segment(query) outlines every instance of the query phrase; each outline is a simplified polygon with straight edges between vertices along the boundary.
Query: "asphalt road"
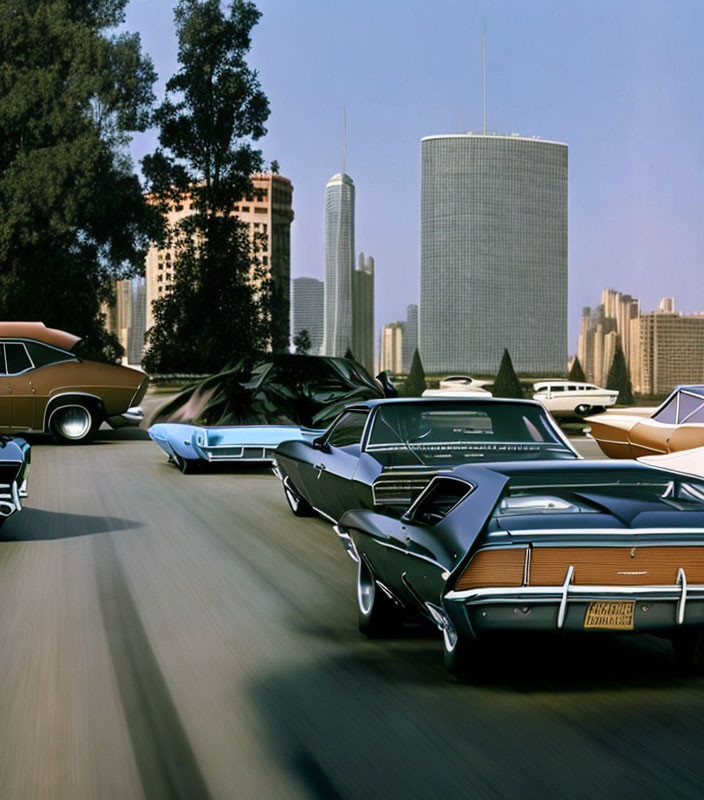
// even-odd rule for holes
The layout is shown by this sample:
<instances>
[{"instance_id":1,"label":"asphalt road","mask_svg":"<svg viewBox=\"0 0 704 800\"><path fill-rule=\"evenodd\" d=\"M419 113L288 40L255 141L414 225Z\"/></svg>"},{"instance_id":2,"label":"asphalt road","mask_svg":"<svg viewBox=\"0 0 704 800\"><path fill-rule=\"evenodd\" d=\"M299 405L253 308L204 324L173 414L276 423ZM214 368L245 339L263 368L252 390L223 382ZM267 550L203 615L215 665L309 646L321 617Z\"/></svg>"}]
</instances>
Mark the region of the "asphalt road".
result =
<instances>
[{"instance_id":1,"label":"asphalt road","mask_svg":"<svg viewBox=\"0 0 704 800\"><path fill-rule=\"evenodd\" d=\"M0 799L31 798L365 798L701 798L704 785L704 681L676 675L668 643L657 639L532 640L510 644L500 654L491 677L483 686L461 686L445 674L438 635L418 628L399 640L366 641L356 632L355 570L326 522L293 518L276 479L265 469L183 477L141 431L110 433L90 447L60 447L36 438L28 507L4 526L0 538Z\"/></svg>"}]
</instances>

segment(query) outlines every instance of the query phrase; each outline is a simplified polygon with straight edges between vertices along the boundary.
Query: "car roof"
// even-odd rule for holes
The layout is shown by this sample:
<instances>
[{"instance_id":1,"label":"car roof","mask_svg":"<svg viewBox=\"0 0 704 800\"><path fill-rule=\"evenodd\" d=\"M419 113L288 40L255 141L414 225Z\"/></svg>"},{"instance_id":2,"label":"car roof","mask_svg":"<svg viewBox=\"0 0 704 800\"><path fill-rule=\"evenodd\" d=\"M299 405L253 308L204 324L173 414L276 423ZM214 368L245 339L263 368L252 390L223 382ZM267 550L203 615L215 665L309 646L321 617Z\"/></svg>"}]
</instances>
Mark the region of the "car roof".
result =
<instances>
[{"instance_id":1,"label":"car roof","mask_svg":"<svg viewBox=\"0 0 704 800\"><path fill-rule=\"evenodd\" d=\"M460 397L441 397L437 396L429 397L385 398L373 399L357 403L350 404L347 409L375 408L379 406L415 404L430 404L437 405L444 404L448 405L457 404L465 405L470 404L485 405L489 404L518 405L527 405L544 411L544 406L540 403L530 399L498 398L490 396L470 396Z\"/></svg>"},{"instance_id":2,"label":"car roof","mask_svg":"<svg viewBox=\"0 0 704 800\"><path fill-rule=\"evenodd\" d=\"M698 384L700 385L680 385L676 387L673 393L684 390L685 391L704 397L704 385Z\"/></svg>"},{"instance_id":3,"label":"car roof","mask_svg":"<svg viewBox=\"0 0 704 800\"><path fill-rule=\"evenodd\" d=\"M71 350L81 337L57 329L47 328L43 322L0 322L0 338L11 338L30 339L54 346L66 350Z\"/></svg>"}]
</instances>

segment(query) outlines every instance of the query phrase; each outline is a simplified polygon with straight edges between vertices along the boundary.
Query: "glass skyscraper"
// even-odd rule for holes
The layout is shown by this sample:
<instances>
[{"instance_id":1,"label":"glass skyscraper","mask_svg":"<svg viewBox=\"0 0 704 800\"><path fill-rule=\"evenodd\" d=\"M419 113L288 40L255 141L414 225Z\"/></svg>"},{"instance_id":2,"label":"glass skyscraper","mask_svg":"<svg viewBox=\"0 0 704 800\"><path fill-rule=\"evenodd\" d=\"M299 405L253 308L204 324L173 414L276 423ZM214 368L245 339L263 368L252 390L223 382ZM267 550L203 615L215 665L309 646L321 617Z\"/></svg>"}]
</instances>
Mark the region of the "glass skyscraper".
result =
<instances>
[{"instance_id":1,"label":"glass skyscraper","mask_svg":"<svg viewBox=\"0 0 704 800\"><path fill-rule=\"evenodd\" d=\"M325 190L325 270L323 355L343 357L352 344L353 325L352 308L352 284L355 258L354 229L355 186L352 180L347 174L339 173L330 178Z\"/></svg>"},{"instance_id":2,"label":"glass skyscraper","mask_svg":"<svg viewBox=\"0 0 704 800\"><path fill-rule=\"evenodd\" d=\"M497 373L504 347L509 350L516 371L541 374L565 373L567 363L568 145L515 136L467 134L425 137L421 142L421 283L419 331L420 351L426 373Z\"/></svg>"}]
</instances>

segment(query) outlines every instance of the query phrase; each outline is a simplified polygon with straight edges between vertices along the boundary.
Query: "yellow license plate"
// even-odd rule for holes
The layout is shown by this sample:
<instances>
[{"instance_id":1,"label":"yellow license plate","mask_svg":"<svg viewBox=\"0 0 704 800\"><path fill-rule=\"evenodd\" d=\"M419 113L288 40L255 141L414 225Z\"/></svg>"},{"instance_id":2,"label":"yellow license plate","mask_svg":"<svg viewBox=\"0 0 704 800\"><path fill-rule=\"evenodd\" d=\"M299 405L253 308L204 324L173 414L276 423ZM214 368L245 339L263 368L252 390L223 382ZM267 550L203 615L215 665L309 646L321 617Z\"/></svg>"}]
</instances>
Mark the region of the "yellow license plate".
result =
<instances>
[{"instance_id":1,"label":"yellow license plate","mask_svg":"<svg viewBox=\"0 0 704 800\"><path fill-rule=\"evenodd\" d=\"M597 601L590 603L587 609L584 622L584 628L591 628L619 630L632 630L634 626L634 601L625 601L615 602Z\"/></svg>"}]
</instances>

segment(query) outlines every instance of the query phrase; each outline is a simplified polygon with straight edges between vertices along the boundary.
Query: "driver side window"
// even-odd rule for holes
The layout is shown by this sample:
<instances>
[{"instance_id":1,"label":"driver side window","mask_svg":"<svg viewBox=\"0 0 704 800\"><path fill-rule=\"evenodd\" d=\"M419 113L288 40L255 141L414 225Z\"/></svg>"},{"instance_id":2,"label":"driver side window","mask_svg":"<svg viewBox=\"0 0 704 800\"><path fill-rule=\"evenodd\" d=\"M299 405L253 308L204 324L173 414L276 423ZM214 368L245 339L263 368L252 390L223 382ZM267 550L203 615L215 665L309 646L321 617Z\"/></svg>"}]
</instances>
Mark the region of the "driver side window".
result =
<instances>
[{"instance_id":1,"label":"driver side window","mask_svg":"<svg viewBox=\"0 0 704 800\"><path fill-rule=\"evenodd\" d=\"M328 435L326 439L327 444L336 447L342 447L360 444L368 414L363 412L345 412L334 426Z\"/></svg>"}]
</instances>

